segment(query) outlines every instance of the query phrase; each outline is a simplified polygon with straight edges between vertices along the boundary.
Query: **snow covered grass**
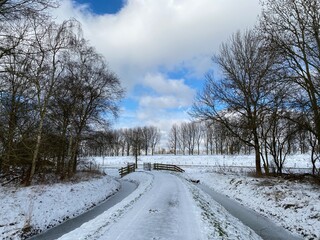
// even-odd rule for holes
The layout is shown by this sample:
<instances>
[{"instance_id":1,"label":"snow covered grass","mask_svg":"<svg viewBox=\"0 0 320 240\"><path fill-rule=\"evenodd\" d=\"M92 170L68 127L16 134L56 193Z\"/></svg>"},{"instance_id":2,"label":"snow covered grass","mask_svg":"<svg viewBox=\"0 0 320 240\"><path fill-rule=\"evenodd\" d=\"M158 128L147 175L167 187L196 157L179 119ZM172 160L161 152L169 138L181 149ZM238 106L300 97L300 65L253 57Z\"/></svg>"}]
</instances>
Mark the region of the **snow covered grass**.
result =
<instances>
[{"instance_id":1,"label":"snow covered grass","mask_svg":"<svg viewBox=\"0 0 320 240\"><path fill-rule=\"evenodd\" d=\"M22 239L21 235L28 235L28 233L36 233L58 224L68 219L78 215L84 212L114 193L119 187L119 183L109 176L104 176L99 178L95 178L90 180L77 183L71 183L47 185L39 185L21 188L11 187L0 187L0 239Z\"/></svg>"},{"instance_id":2,"label":"snow covered grass","mask_svg":"<svg viewBox=\"0 0 320 240\"><path fill-rule=\"evenodd\" d=\"M146 155L148 156L142 155L138 159L138 164L142 166L143 162L157 163L170 164L174 164L182 166L213 167L229 167L236 168L234 167L247 168L255 168L255 155L190 155L192 156L186 155ZM289 155L286 160L284 166L286 169L299 168L307 169L311 170L312 166L309 154L297 154L293 155ZM118 157L95 157L87 158L93 160L97 163L103 166L108 167L117 167L127 165L125 164L134 162L134 156L120 156Z\"/></svg>"},{"instance_id":3,"label":"snow covered grass","mask_svg":"<svg viewBox=\"0 0 320 240\"><path fill-rule=\"evenodd\" d=\"M255 232L243 224L224 209L221 205L216 203L212 198L200 190L192 184L187 182L188 187L193 196L193 200L194 199L197 206L200 210L200 217L202 220L202 226L203 234L207 234L207 239L261 239Z\"/></svg>"},{"instance_id":4,"label":"snow covered grass","mask_svg":"<svg viewBox=\"0 0 320 240\"><path fill-rule=\"evenodd\" d=\"M209 172L206 170L201 170L193 168L189 168L185 170L189 178L201 180L200 182L221 193L256 211L272 220L277 224L289 230L290 232L297 233L305 239L320 239L320 186L305 182L301 182L277 178L257 178L249 177L244 174L238 173Z\"/></svg>"}]
</instances>

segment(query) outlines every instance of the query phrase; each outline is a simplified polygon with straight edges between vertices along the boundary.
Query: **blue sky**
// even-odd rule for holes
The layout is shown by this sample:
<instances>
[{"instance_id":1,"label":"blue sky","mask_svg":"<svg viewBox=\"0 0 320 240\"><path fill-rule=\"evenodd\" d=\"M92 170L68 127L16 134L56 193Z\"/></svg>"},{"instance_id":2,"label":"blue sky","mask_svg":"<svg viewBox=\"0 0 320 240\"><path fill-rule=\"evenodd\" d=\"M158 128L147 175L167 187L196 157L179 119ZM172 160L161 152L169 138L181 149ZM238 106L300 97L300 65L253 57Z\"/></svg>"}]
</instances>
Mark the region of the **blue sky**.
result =
<instances>
[{"instance_id":1,"label":"blue sky","mask_svg":"<svg viewBox=\"0 0 320 240\"><path fill-rule=\"evenodd\" d=\"M79 4L88 4L91 11L95 13L100 15L107 14L115 14L123 7L124 3L124 1L122 0L90 0L92 1L84 0L76 0L75 2Z\"/></svg>"},{"instance_id":2,"label":"blue sky","mask_svg":"<svg viewBox=\"0 0 320 240\"><path fill-rule=\"evenodd\" d=\"M205 74L210 71L219 72L211 62L211 56L219 51L219 46L238 30L244 30L252 27L256 22L260 7L257 0L102 0L62 0L60 8L56 10L57 19L62 20L73 18L78 19L82 24L84 35L97 50L104 55L110 67L119 77L123 86L126 90L126 95L121 104L120 118L115 122L114 127L119 128L128 128L138 126L152 125L158 127L166 134L174 123L179 123L190 119L188 112L198 91L202 89Z\"/></svg>"}]
</instances>

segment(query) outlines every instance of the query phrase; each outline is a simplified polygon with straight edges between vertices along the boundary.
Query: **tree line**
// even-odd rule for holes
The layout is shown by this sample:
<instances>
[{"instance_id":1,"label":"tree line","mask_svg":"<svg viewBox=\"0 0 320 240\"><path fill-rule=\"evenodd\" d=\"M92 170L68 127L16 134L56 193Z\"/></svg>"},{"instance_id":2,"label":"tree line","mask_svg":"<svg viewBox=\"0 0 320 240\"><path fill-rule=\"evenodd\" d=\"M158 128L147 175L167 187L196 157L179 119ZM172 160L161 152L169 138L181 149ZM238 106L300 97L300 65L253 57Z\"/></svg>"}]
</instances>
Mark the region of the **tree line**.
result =
<instances>
[{"instance_id":1,"label":"tree line","mask_svg":"<svg viewBox=\"0 0 320 240\"><path fill-rule=\"evenodd\" d=\"M270 161L276 164L277 170L280 174L287 154L292 150L292 142L299 139L301 152L310 149L313 174L320 173L318 165L319 161L320 119L320 2L316 0L265 0L262 5L263 9L257 25L254 29L235 33L231 36L229 40L221 45L219 53L212 57L213 63L219 67L222 73L222 77L218 78L209 73L206 77L206 83L203 89L198 95L190 114L196 119L207 122L212 126L218 124L237 141L252 149L255 153L256 173L261 176L263 167L265 173L269 173Z\"/></svg>"},{"instance_id":2,"label":"tree line","mask_svg":"<svg viewBox=\"0 0 320 240\"><path fill-rule=\"evenodd\" d=\"M146 155L151 154L152 156L156 152L156 148L161 140L161 135L160 131L157 127L151 126L143 126L145 127L140 127L121 129L112 130L106 131L100 131L92 133L88 138L83 144L83 156L127 156L131 155L138 156L142 154Z\"/></svg>"},{"instance_id":3,"label":"tree line","mask_svg":"<svg viewBox=\"0 0 320 240\"><path fill-rule=\"evenodd\" d=\"M14 177L20 179L24 184L29 185L36 174L54 173L62 179L71 177L76 171L82 144L85 139L89 138L94 130L108 125L108 119L117 116L118 110L118 103L124 92L116 75L109 68L104 57L93 48L83 36L80 24L73 19L58 23L54 22L48 13L50 8L58 6L55 1L45 0L38 1L30 0L22 0L12 1L0 1L0 146L0 167L1 177Z\"/></svg>"},{"instance_id":4,"label":"tree line","mask_svg":"<svg viewBox=\"0 0 320 240\"><path fill-rule=\"evenodd\" d=\"M223 124L218 121L200 121L202 122L193 121L191 122L185 122L178 124L174 124L171 128L168 141L168 153L178 155L197 155L202 154L211 155L218 154L223 155L246 154L250 154L254 152L254 148L246 144L231 132ZM304 154L311 150L307 133L306 131L297 131L291 134L291 138L283 139L281 147L281 151L283 151L284 155L281 159L284 161L286 156L289 154ZM278 171L282 171L283 163L285 162L272 162ZM263 157L269 158L274 152L264 152ZM282 125L283 131L290 131L289 125ZM269 143L270 139L263 139L265 144ZM267 150L268 145L264 145L264 149Z\"/></svg>"}]
</instances>

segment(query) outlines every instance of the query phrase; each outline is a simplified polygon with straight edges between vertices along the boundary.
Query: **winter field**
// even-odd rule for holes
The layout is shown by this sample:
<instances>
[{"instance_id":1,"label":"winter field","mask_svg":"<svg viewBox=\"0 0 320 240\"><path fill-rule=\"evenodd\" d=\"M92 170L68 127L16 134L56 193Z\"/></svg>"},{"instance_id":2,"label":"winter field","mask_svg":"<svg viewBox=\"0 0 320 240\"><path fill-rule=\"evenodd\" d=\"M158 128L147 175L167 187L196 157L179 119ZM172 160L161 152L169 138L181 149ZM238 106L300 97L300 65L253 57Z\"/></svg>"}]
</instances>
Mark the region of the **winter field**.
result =
<instances>
[{"instance_id":1,"label":"winter field","mask_svg":"<svg viewBox=\"0 0 320 240\"><path fill-rule=\"evenodd\" d=\"M178 156L172 155L146 155L148 156L143 155L138 157L138 164L142 165L145 162L156 163L171 164L175 164L180 166L191 167L215 167L222 168L220 167L248 168L246 169L254 168L255 164L254 157L253 155L236 155L232 156L228 155L176 155ZM289 155L285 163L285 170L290 172L297 168L301 169L298 171L310 172L312 165L310 161L310 156L306 154ZM117 167L126 165L128 163L134 163L134 157L130 156L124 156L122 157L88 157L88 159L102 166L111 167Z\"/></svg>"},{"instance_id":2,"label":"winter field","mask_svg":"<svg viewBox=\"0 0 320 240\"><path fill-rule=\"evenodd\" d=\"M236 219L188 180L194 179L254 210L267 217L280 226L305 239L320 239L320 184L311 183L307 178L302 180L281 178L255 178L251 176L254 164L254 156L173 156L165 155L163 156L139 156L139 172L127 175L124 179L139 183L138 188L125 199L96 218L86 223L81 227L65 235L60 239L261 239L253 231ZM99 165L107 174L106 176L76 183L57 184L33 186L25 188L5 187L0 187L0 239L21 239L22 230L30 228L39 231L55 225L81 213L94 206L115 192L120 186L117 168L134 161L134 157L95 157L87 159ZM155 171L147 172L142 171L142 162L153 162L175 164L185 169L186 173L172 174L167 172L161 173ZM289 157L285 166L288 172L307 171L311 166L308 155L295 155ZM124 231L124 226L131 226L135 230ZM196 220L190 222L184 220L191 218ZM168 206L162 202L169 202ZM174 226L181 226L177 230ZM190 232L190 228L196 230Z\"/></svg>"}]
</instances>

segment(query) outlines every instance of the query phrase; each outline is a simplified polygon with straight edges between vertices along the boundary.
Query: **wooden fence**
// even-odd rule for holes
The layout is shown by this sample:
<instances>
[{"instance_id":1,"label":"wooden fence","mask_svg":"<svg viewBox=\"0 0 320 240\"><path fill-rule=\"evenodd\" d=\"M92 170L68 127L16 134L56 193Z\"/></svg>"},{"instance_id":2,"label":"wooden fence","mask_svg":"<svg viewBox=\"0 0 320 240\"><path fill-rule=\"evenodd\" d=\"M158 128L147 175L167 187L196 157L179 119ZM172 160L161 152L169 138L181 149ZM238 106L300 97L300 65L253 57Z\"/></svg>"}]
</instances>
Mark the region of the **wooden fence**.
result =
<instances>
[{"instance_id":1,"label":"wooden fence","mask_svg":"<svg viewBox=\"0 0 320 240\"><path fill-rule=\"evenodd\" d=\"M122 177L132 172L135 172L135 164L133 163L129 164L129 162L126 167L123 167L119 169L119 173L121 177Z\"/></svg>"},{"instance_id":2,"label":"wooden fence","mask_svg":"<svg viewBox=\"0 0 320 240\"><path fill-rule=\"evenodd\" d=\"M175 165L167 164L154 163L153 165L153 169L156 170L165 170L179 172L183 172L185 171L181 168Z\"/></svg>"},{"instance_id":3,"label":"wooden fence","mask_svg":"<svg viewBox=\"0 0 320 240\"><path fill-rule=\"evenodd\" d=\"M147 162L143 163L143 169L146 171L151 171L152 167L152 164L148 162L146 163Z\"/></svg>"}]
</instances>

